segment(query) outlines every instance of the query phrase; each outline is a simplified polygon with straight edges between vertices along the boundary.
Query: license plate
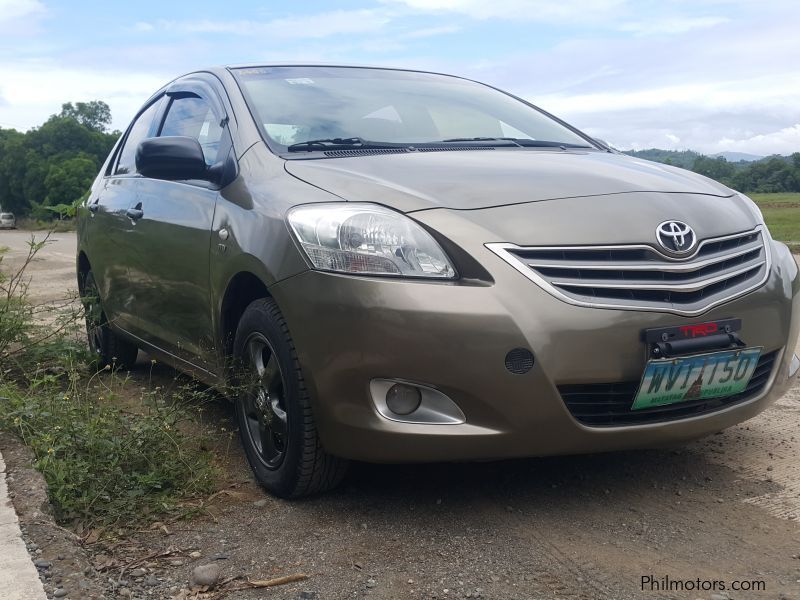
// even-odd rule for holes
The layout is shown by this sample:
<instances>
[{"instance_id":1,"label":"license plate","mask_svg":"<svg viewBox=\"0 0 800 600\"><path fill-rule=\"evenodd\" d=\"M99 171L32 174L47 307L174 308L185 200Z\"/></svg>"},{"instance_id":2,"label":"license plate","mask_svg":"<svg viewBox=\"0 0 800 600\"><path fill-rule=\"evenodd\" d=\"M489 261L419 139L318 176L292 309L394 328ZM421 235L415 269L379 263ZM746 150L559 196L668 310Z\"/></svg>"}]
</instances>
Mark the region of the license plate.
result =
<instances>
[{"instance_id":1,"label":"license plate","mask_svg":"<svg viewBox=\"0 0 800 600\"><path fill-rule=\"evenodd\" d=\"M737 394L744 391L756 368L762 347L722 351L667 359L655 359L648 362L638 391L630 410L637 410L696 400L723 397Z\"/></svg>"}]
</instances>

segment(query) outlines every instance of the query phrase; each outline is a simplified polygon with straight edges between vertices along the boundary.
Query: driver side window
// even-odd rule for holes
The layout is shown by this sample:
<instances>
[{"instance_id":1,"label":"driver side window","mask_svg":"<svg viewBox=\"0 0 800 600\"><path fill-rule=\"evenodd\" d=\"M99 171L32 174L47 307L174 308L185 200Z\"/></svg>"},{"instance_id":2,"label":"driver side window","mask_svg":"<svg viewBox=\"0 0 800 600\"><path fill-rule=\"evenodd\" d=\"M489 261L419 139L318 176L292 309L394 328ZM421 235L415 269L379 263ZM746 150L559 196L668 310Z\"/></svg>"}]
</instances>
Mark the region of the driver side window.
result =
<instances>
[{"instance_id":1,"label":"driver side window","mask_svg":"<svg viewBox=\"0 0 800 600\"><path fill-rule=\"evenodd\" d=\"M223 158L219 152L224 133L224 129L209 103L202 98L195 96L186 96L173 99L170 105L159 136L185 136L192 137L198 140L202 148L205 159L207 165L211 166Z\"/></svg>"},{"instance_id":2,"label":"driver side window","mask_svg":"<svg viewBox=\"0 0 800 600\"><path fill-rule=\"evenodd\" d=\"M135 156L137 148L140 142L150 136L157 126L153 121L158 113L163 100L163 96L155 101L138 116L130 127L122 148L119 153L119 157L115 171L116 175L136 174Z\"/></svg>"}]
</instances>

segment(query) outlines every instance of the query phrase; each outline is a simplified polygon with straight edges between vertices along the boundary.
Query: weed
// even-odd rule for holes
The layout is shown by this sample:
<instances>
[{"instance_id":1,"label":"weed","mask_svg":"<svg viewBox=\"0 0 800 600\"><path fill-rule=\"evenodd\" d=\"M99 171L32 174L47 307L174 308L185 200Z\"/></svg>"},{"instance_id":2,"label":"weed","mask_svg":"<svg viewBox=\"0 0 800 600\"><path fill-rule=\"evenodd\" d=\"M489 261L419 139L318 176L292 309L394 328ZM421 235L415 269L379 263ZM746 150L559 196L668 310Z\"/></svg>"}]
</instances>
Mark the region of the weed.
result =
<instances>
[{"instance_id":1,"label":"weed","mask_svg":"<svg viewBox=\"0 0 800 600\"><path fill-rule=\"evenodd\" d=\"M181 515L191 508L190 499L210 493L215 487L216 473L211 454L203 448L203 440L184 432L181 426L195 415L194 405L208 400L207 394L193 386L183 387L168 395L159 388L141 388L133 392L138 398L135 411L124 408L120 393L131 394L132 383L121 372L111 369L95 372L82 330L82 307L75 297L66 298L52 318L42 318L42 308L28 303L25 269L48 240L31 242L28 256L16 272L0 274L0 381L0 427L16 433L33 452L36 468L43 473L56 517L60 522L84 527L127 527L162 518L166 514Z\"/></svg>"}]
</instances>

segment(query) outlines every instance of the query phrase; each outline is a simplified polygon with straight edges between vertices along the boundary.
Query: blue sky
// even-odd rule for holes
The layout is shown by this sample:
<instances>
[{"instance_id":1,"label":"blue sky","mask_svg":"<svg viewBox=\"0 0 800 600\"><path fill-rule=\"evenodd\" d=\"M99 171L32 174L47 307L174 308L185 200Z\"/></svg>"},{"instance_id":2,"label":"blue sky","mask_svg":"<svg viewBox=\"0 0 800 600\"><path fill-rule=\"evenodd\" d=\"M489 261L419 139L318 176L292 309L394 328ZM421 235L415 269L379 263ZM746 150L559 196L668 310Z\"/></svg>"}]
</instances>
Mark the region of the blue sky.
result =
<instances>
[{"instance_id":1,"label":"blue sky","mask_svg":"<svg viewBox=\"0 0 800 600\"><path fill-rule=\"evenodd\" d=\"M728 150L764 154L800 151L800 3L783 0L379 0L276 2L237 0L207 2L0 0L0 126L25 129L40 123L67 101L102 99L111 105L115 127L122 129L145 98L174 76L210 64L296 60L401 66L443 71L472 77L519 94L590 133L623 148L690 148L710 153Z\"/></svg>"}]
</instances>

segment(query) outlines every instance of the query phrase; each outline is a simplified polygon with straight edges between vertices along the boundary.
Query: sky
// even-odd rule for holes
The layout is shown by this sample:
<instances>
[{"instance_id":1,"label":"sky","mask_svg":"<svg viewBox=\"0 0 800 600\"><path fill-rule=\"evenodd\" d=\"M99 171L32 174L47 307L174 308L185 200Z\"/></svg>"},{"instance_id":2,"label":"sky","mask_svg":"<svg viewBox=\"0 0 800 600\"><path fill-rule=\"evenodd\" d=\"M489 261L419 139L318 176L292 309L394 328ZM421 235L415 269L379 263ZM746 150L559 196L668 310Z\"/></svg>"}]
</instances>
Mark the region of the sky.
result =
<instances>
[{"instance_id":1,"label":"sky","mask_svg":"<svg viewBox=\"0 0 800 600\"><path fill-rule=\"evenodd\" d=\"M123 129L150 94L178 75L210 65L294 61L410 67L462 75L506 89L619 148L691 149L710 154L729 150L762 155L800 151L800 1L790 0L365 0L287 2L246 0L172 2L145 0L126 2L63 0L0 0L0 126L25 130L43 122L65 102L101 99L111 105L114 128Z\"/></svg>"}]
</instances>

